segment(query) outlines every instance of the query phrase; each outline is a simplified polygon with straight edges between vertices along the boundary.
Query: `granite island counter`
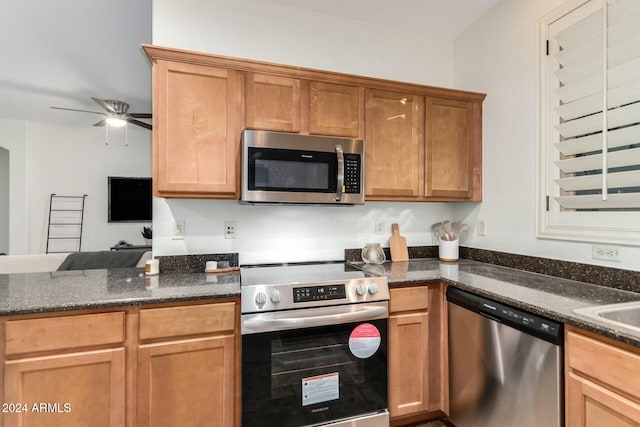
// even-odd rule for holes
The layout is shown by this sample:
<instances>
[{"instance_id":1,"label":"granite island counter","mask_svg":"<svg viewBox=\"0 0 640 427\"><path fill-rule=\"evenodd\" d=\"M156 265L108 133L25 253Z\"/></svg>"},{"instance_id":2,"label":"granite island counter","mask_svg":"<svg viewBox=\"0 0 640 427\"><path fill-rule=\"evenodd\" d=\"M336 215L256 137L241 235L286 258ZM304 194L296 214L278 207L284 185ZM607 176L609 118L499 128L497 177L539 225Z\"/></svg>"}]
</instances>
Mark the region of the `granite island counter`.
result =
<instances>
[{"instance_id":1,"label":"granite island counter","mask_svg":"<svg viewBox=\"0 0 640 427\"><path fill-rule=\"evenodd\" d=\"M0 275L0 316L91 309L165 303L207 299L234 298L240 296L240 276L238 272L210 274L198 273L165 273L154 276L145 276L143 268L125 268L121 269L106 269L63 271L47 273L32 273Z\"/></svg>"}]
</instances>

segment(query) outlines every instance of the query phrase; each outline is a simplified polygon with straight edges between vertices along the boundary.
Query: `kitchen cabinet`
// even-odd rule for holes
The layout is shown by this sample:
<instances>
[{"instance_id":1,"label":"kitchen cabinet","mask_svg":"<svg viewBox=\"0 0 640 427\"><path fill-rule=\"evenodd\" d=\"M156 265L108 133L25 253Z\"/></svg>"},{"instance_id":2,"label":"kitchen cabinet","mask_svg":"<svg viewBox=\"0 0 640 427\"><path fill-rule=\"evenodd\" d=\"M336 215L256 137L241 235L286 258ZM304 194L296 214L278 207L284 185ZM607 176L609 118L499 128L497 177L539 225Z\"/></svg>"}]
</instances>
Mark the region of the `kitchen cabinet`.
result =
<instances>
[{"instance_id":1,"label":"kitchen cabinet","mask_svg":"<svg viewBox=\"0 0 640 427\"><path fill-rule=\"evenodd\" d=\"M358 138L361 134L361 127L363 112L363 89L358 87L324 82L304 80L287 77L255 73L246 73L245 78L246 95L245 100L246 117L245 128L297 133Z\"/></svg>"},{"instance_id":2,"label":"kitchen cabinet","mask_svg":"<svg viewBox=\"0 0 640 427\"><path fill-rule=\"evenodd\" d=\"M640 382L636 380L640 366L640 350L636 348L582 331L567 326L565 336L565 351L566 423L567 427L611 426L640 426Z\"/></svg>"},{"instance_id":3,"label":"kitchen cabinet","mask_svg":"<svg viewBox=\"0 0 640 427\"><path fill-rule=\"evenodd\" d=\"M74 427L95 426L115 427L130 426L193 426L210 425L213 419L218 427L235 427L240 425L240 378L239 299L223 299L215 302L201 302L76 312L63 315L56 313L3 317L0 321L0 335L3 339L0 375L3 379L2 402L15 405L2 414L2 425L25 427L59 425Z\"/></svg>"},{"instance_id":4,"label":"kitchen cabinet","mask_svg":"<svg viewBox=\"0 0 640 427\"><path fill-rule=\"evenodd\" d=\"M389 408L393 425L403 425L413 423L447 413L446 387L446 346L444 340L444 305L442 284L437 283L426 285L390 289L389 346Z\"/></svg>"},{"instance_id":5,"label":"kitchen cabinet","mask_svg":"<svg viewBox=\"0 0 640 427\"><path fill-rule=\"evenodd\" d=\"M8 405L15 405L3 412L3 426L41 426L58 425L83 427L87 425L112 427L125 425L125 312L112 312L108 313L11 320L4 323L4 395L2 401Z\"/></svg>"},{"instance_id":6,"label":"kitchen cabinet","mask_svg":"<svg viewBox=\"0 0 640 427\"><path fill-rule=\"evenodd\" d=\"M469 101L441 98L427 97L426 102L425 177L425 196L459 199L471 199L474 195L474 178L478 180L482 172L476 168L475 156L480 155L481 151L475 152L479 145L474 143L477 130L474 125L474 104Z\"/></svg>"},{"instance_id":7,"label":"kitchen cabinet","mask_svg":"<svg viewBox=\"0 0 640 427\"><path fill-rule=\"evenodd\" d=\"M153 63L153 107L154 121L153 144L153 177L154 195L165 197L187 197L192 198L209 197L234 199L238 197L240 114L241 107L240 102L241 87L236 71L222 68L158 59Z\"/></svg>"},{"instance_id":8,"label":"kitchen cabinet","mask_svg":"<svg viewBox=\"0 0 640 427\"><path fill-rule=\"evenodd\" d=\"M257 73L247 73L245 77L246 91L245 102L246 114L245 127L251 129L258 129L296 133L300 132L301 105L300 98L300 79Z\"/></svg>"},{"instance_id":9,"label":"kitchen cabinet","mask_svg":"<svg viewBox=\"0 0 640 427\"><path fill-rule=\"evenodd\" d=\"M208 425L214 420L221 426L234 426L238 421L236 399L237 382L236 371L236 304L232 302L213 304L143 309L139 313L138 380L138 421L136 425L141 427L184 426L197 426Z\"/></svg>"},{"instance_id":10,"label":"kitchen cabinet","mask_svg":"<svg viewBox=\"0 0 640 427\"><path fill-rule=\"evenodd\" d=\"M248 60L146 45L144 49L153 62L153 104L154 108L153 159L154 194L163 197L239 199L240 155L240 135L244 128L355 138L364 138L366 142L365 191L367 200L402 201L482 201L482 105L484 94Z\"/></svg>"},{"instance_id":11,"label":"kitchen cabinet","mask_svg":"<svg viewBox=\"0 0 640 427\"><path fill-rule=\"evenodd\" d=\"M423 168L421 159L423 155L424 103L423 97L397 92L374 90L366 90L365 125L366 156L365 195L369 200L392 200L396 198L414 198L419 197L423 180Z\"/></svg>"},{"instance_id":12,"label":"kitchen cabinet","mask_svg":"<svg viewBox=\"0 0 640 427\"><path fill-rule=\"evenodd\" d=\"M353 86L324 82L310 81L309 86L310 93L309 110L309 133L313 134L343 137L360 138L362 134L362 127L364 119L364 88Z\"/></svg>"}]
</instances>

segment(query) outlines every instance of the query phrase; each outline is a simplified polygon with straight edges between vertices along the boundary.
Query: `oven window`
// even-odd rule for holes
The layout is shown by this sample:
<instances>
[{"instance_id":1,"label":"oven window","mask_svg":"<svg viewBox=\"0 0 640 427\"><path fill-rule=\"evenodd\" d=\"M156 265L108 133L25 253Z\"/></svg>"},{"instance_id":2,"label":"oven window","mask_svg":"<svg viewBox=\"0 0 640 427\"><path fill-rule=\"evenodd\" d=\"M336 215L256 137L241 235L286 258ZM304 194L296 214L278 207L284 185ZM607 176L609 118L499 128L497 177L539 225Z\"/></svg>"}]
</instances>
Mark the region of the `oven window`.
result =
<instances>
[{"instance_id":1,"label":"oven window","mask_svg":"<svg viewBox=\"0 0 640 427\"><path fill-rule=\"evenodd\" d=\"M248 335L243 336L243 426L263 426L293 427L350 417L387 408L387 319L365 322L379 332L380 338L368 357L360 358L348 344L353 331L363 323L353 323L344 325Z\"/></svg>"}]
</instances>

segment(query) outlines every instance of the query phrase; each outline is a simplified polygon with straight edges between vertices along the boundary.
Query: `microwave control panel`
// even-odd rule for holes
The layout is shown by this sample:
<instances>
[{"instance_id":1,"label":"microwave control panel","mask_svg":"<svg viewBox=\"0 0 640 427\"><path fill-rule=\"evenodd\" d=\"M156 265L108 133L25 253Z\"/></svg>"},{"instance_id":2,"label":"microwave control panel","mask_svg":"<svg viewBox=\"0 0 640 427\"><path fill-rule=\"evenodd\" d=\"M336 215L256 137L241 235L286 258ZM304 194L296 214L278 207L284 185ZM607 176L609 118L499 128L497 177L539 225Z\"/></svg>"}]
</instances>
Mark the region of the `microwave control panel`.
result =
<instances>
[{"instance_id":1,"label":"microwave control panel","mask_svg":"<svg viewBox=\"0 0 640 427\"><path fill-rule=\"evenodd\" d=\"M362 172L361 163L361 156L357 154L349 154L345 153L344 156L345 169L344 174L344 183L345 187L344 192L358 194L361 192L361 176Z\"/></svg>"}]
</instances>

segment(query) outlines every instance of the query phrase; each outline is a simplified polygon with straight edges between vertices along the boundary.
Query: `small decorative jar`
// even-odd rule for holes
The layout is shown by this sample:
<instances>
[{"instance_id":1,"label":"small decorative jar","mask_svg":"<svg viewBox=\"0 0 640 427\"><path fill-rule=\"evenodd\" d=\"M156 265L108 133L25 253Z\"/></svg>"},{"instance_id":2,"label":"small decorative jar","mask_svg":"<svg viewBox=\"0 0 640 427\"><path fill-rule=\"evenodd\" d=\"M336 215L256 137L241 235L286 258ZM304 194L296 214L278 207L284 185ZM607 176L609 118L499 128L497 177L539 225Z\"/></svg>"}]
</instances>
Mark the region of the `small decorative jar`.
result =
<instances>
[{"instance_id":1,"label":"small decorative jar","mask_svg":"<svg viewBox=\"0 0 640 427\"><path fill-rule=\"evenodd\" d=\"M368 264L382 264L386 259L383 249L379 243L367 243L362 250L361 256L363 261Z\"/></svg>"}]
</instances>

